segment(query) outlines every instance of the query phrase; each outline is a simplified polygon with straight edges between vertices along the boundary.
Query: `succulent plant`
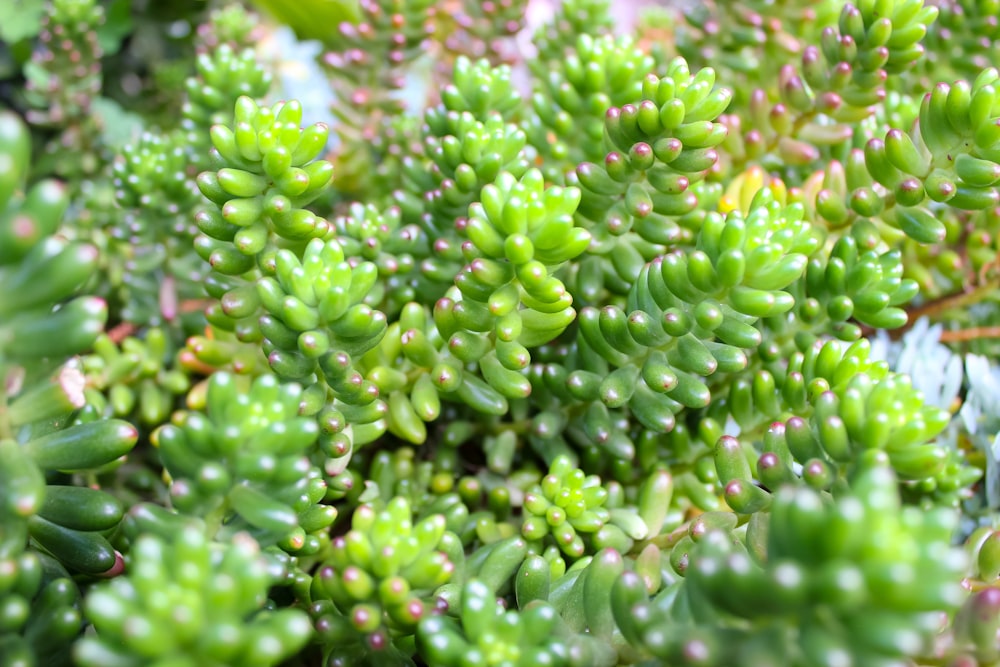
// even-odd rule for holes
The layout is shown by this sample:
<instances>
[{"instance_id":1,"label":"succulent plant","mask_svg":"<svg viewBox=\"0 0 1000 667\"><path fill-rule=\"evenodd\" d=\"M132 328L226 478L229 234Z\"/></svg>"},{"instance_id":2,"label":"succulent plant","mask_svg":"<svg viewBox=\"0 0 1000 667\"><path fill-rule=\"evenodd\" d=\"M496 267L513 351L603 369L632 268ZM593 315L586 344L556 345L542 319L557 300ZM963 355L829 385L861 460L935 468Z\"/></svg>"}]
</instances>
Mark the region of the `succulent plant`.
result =
<instances>
[{"instance_id":1,"label":"succulent plant","mask_svg":"<svg viewBox=\"0 0 1000 667\"><path fill-rule=\"evenodd\" d=\"M258 2L268 16L236 4L57 1L1 15L0 100L0 667L120 665L456 666L773 665L984 667L1000 662L1000 309L1000 84L996 0L741 1L642 7L638 26L625 22L625 2L561 0L547 19L521 0ZM306 109L313 92L333 102L327 112Z\"/></svg>"}]
</instances>

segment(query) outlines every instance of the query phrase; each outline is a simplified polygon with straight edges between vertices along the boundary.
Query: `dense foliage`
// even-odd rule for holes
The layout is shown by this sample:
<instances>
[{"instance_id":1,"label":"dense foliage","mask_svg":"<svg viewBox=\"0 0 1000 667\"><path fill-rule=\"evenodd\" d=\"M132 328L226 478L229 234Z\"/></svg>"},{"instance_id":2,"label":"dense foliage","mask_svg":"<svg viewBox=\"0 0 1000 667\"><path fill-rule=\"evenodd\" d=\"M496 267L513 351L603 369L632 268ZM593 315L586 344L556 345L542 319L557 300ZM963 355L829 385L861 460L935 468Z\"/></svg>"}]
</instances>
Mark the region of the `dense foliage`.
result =
<instances>
[{"instance_id":1,"label":"dense foliage","mask_svg":"<svg viewBox=\"0 0 1000 667\"><path fill-rule=\"evenodd\" d=\"M19 0L0 22L0 667L355 665L972 667L1000 664L1000 70L1000 3L995 0L722 0L642 10L635 29L617 25L611 0L564 0L541 27L528 25L526 0L260 2L254 7L116 0Z\"/></svg>"}]
</instances>

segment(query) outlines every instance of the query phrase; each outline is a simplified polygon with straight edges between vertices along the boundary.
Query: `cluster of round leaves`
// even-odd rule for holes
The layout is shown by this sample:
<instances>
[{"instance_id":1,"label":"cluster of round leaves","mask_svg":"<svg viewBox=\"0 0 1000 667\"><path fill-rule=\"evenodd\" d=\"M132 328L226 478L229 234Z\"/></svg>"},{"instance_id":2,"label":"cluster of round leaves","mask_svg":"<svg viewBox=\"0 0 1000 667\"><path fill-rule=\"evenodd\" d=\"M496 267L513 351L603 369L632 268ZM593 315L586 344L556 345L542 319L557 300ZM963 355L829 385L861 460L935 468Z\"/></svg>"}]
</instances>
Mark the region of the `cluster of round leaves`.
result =
<instances>
[{"instance_id":1,"label":"cluster of round leaves","mask_svg":"<svg viewBox=\"0 0 1000 667\"><path fill-rule=\"evenodd\" d=\"M612 13L612 3L608 0L566 0L559 4L551 21L540 27L534 36L533 41L538 50L538 61L543 64L561 62L565 56L567 51L572 49L579 36L583 34L598 36L613 33L615 22Z\"/></svg>"},{"instance_id":2,"label":"cluster of round leaves","mask_svg":"<svg viewBox=\"0 0 1000 667\"><path fill-rule=\"evenodd\" d=\"M365 205L355 202L350 205L346 213L331 220L337 233L335 238L342 248L350 263L371 262L378 268L378 279L364 300L367 304L383 312L390 318L397 317L405 305L418 299L420 295L435 289L432 282L422 272L419 260L428 254L429 239L417 224L403 224L400 207L393 205L380 210L371 204Z\"/></svg>"},{"instance_id":3,"label":"cluster of round leaves","mask_svg":"<svg viewBox=\"0 0 1000 667\"><path fill-rule=\"evenodd\" d=\"M325 148L329 132L327 126L318 123L302 130L302 109L298 102L279 103L271 107L260 107L249 97L241 96L236 104L232 129L226 124L212 125L213 158L222 168L200 174L197 182L202 194L219 208L219 212L209 209L201 212L196 220L204 235L196 246L215 270L226 275L239 275L254 267L254 257L263 251L272 233L287 240L300 240L324 236L330 229L329 223L303 208L321 194L328 186L332 177L332 164L317 158ZM228 248L218 242L227 242L234 247Z\"/></svg>"},{"instance_id":4,"label":"cluster of round leaves","mask_svg":"<svg viewBox=\"0 0 1000 667\"><path fill-rule=\"evenodd\" d=\"M588 221L597 241L590 251L600 255L609 254L623 284L628 284L637 277L636 256L641 266L643 246L626 235L631 231L655 250L681 239L676 219L695 210L699 202L692 186L702 180L718 159L717 148L727 136L726 126L715 122L731 103L732 91L724 87L715 87L715 71L708 67L692 74L684 60L678 57L669 64L666 76L649 75L643 80L640 101L608 109L605 118L605 144L610 149L601 165L585 162L577 166L575 181L579 182L583 195L577 214L582 223ZM627 265L614 260L619 253L630 259Z\"/></svg>"},{"instance_id":5,"label":"cluster of round leaves","mask_svg":"<svg viewBox=\"0 0 1000 667\"><path fill-rule=\"evenodd\" d=\"M103 230L107 235L107 251L102 255L113 286L118 289L124 317L131 321L142 321L154 324L178 319L178 301L197 298L201 293L203 263L190 253L191 242L197 232L191 215L201 199L192 179L190 150L184 133L176 132L166 136L146 131L132 144L126 145L111 166L115 198L118 208L103 220Z\"/></svg>"},{"instance_id":6,"label":"cluster of round leaves","mask_svg":"<svg viewBox=\"0 0 1000 667\"><path fill-rule=\"evenodd\" d=\"M771 499L766 489L777 490L781 485L800 478L808 486L823 491L843 485L856 461L867 451L883 450L899 479L917 494L936 498L937 504L956 504L966 488L980 476L980 470L968 466L959 454L935 440L951 419L947 412L924 403L922 395L913 388L908 377L889 372L884 363L870 359L868 341L861 340L846 346L837 341L815 342L787 359L734 380L725 399L732 418L745 432L761 438L759 452L749 447L750 443L725 435L712 444L716 466L728 505L738 512L750 513L767 507Z\"/></svg>"},{"instance_id":7,"label":"cluster of round leaves","mask_svg":"<svg viewBox=\"0 0 1000 667\"><path fill-rule=\"evenodd\" d=\"M121 418L132 418L146 426L155 427L168 419L176 398L187 394L192 384L188 376L170 356L168 332L161 328L150 328L142 339L132 336L125 337L118 345L106 334L101 334L94 343L92 353L82 358L81 365L87 381L86 397L88 405L99 414Z\"/></svg>"},{"instance_id":8,"label":"cluster of round leaves","mask_svg":"<svg viewBox=\"0 0 1000 667\"><path fill-rule=\"evenodd\" d=\"M327 353L320 339L331 335L319 324L342 318L349 306L356 304L371 285L374 267L368 264L360 270L351 295L351 271L348 265L324 267L324 256L343 254L335 241L312 243L308 257L303 258L290 251L279 252L275 241L302 242L334 234L330 222L303 208L328 188L332 175L331 163L315 159L325 148L329 129L322 123L301 129L301 106L296 102L280 103L272 107L260 107L249 98L241 97L236 105L234 126L218 125L212 126L213 158L223 166L215 172L204 172L197 178L200 190L216 207L203 210L195 218L202 233L196 241L196 250L214 269L208 292L221 300L220 307L207 313L210 321L224 331L234 331L241 340L256 342L265 340L274 370L292 379L309 376L317 359ZM307 334L302 347L299 343L299 334ZM327 303L318 311L320 297ZM350 330L339 333L350 338Z\"/></svg>"},{"instance_id":9,"label":"cluster of round leaves","mask_svg":"<svg viewBox=\"0 0 1000 667\"><path fill-rule=\"evenodd\" d=\"M610 546L624 553L630 551L635 541L648 537L649 528L639 513L625 507L605 508L609 493L597 475L585 475L583 471L574 467L568 457L559 456L553 462L547 475L543 477L540 483L529 488L524 494L523 507L525 516L521 526L521 535L528 540L536 543L550 536L562 552L571 559L581 558L587 550L593 552Z\"/></svg>"},{"instance_id":10,"label":"cluster of round leaves","mask_svg":"<svg viewBox=\"0 0 1000 667\"><path fill-rule=\"evenodd\" d=\"M913 239L925 243L939 242L945 238L946 227L925 204L925 200L963 210L978 210L996 207L1000 201L1000 193L995 186L1000 180L1000 96L997 90L1000 74L994 67L982 71L972 83L959 81L952 85L941 83L925 96L921 104L918 122L910 133L895 129L889 130L884 139L873 139L865 146L865 166L874 179L894 196L896 205L886 217Z\"/></svg>"},{"instance_id":11,"label":"cluster of round leaves","mask_svg":"<svg viewBox=\"0 0 1000 667\"><path fill-rule=\"evenodd\" d=\"M453 13L446 13L439 18L454 21L454 23L445 23L440 29L444 33L443 46L449 51L479 57L485 56L495 62L502 62L511 58L505 43L511 38L516 37L525 25L528 2L524 0L488 0L481 2L466 0L457 5Z\"/></svg>"},{"instance_id":12,"label":"cluster of round leaves","mask_svg":"<svg viewBox=\"0 0 1000 667\"><path fill-rule=\"evenodd\" d=\"M867 239L860 225L855 225L851 234L839 237L827 258L812 256L806 269L805 278L792 293L796 296L796 315L805 324L813 326L827 322L833 323L835 334L843 340L851 341L861 338L861 328L855 322L874 327L896 328L905 324L907 315L902 307L913 299L919 289L916 281L903 277L902 253L898 250L879 251L865 248Z\"/></svg>"},{"instance_id":13,"label":"cluster of round leaves","mask_svg":"<svg viewBox=\"0 0 1000 667\"><path fill-rule=\"evenodd\" d=\"M187 215L198 199L198 194L191 181L188 171L188 157L185 143L179 135L164 137L158 134L144 133L135 144L126 146L114 162L112 169L117 201L125 209L141 209L146 213L156 213L167 221L176 222L171 219L181 214ZM180 228L173 227L168 230L174 234L183 234L189 230L190 221L184 220L185 226Z\"/></svg>"},{"instance_id":14,"label":"cluster of round leaves","mask_svg":"<svg viewBox=\"0 0 1000 667\"><path fill-rule=\"evenodd\" d=\"M372 110L371 98L402 86L397 68L418 56L420 49L434 28L431 19L435 13L434 4L426 0L415 2L390 1L381 3L371 2L359 3L362 14L361 22L342 22L330 39L333 48L323 56L323 60L343 88L338 93L354 94L353 105L338 105L339 113L350 114L353 106L355 113L360 109ZM353 128L362 127L355 123L359 116L339 118ZM389 99L380 99L384 105Z\"/></svg>"},{"instance_id":15,"label":"cluster of round leaves","mask_svg":"<svg viewBox=\"0 0 1000 667\"><path fill-rule=\"evenodd\" d=\"M320 432L316 417L299 416L303 390L296 384L280 384L273 375L261 375L247 388L248 379L217 371L210 378L205 399L205 412L176 412L171 423L155 431L153 438L170 479L170 500L175 509L186 515L204 516L226 535L247 530L261 545L277 544L289 553L309 555L320 552L330 540L329 528L336 517L336 509L321 502L326 498L327 486L320 470L309 459Z\"/></svg>"},{"instance_id":16,"label":"cluster of round leaves","mask_svg":"<svg viewBox=\"0 0 1000 667\"><path fill-rule=\"evenodd\" d=\"M520 178L529 167L525 132L515 123L512 115L518 112L521 98L513 84L511 68L507 66L492 67L484 60L473 62L460 57L456 62L451 83L443 87L440 105L426 109L421 130L423 154L406 155L400 163L406 186L392 194L400 207L404 222L418 224L432 241L431 256L422 261L421 270L428 279L448 285L461 265L460 243L456 237L455 224L465 217L469 205L477 200L482 187L493 182L503 170Z\"/></svg>"},{"instance_id":17,"label":"cluster of round leaves","mask_svg":"<svg viewBox=\"0 0 1000 667\"><path fill-rule=\"evenodd\" d=\"M553 182L563 182L566 173L585 160L595 162L603 159L604 115L608 108L624 106L641 97L643 76L653 69L653 60L625 37L615 38L609 35L595 38L581 33L573 50L568 52L558 68L542 68L543 60L534 61L538 68L535 91L531 98L533 114L528 120L528 138L543 160L546 179Z\"/></svg>"},{"instance_id":18,"label":"cluster of round leaves","mask_svg":"<svg viewBox=\"0 0 1000 667\"><path fill-rule=\"evenodd\" d=\"M258 99L264 96L271 86L272 76L269 70L258 65L255 53L250 47L237 51L228 43L222 43L215 49L198 55L196 62L196 75L185 80L186 98L181 110L181 127L185 134L187 146L191 147L192 160L199 166L204 166L205 154L210 147L205 131L217 124L231 122L232 103L240 96Z\"/></svg>"},{"instance_id":19,"label":"cluster of round leaves","mask_svg":"<svg viewBox=\"0 0 1000 667\"><path fill-rule=\"evenodd\" d=\"M254 46L261 36L260 17L243 6L238 4L228 4L213 10L209 14L206 22L197 25L197 33L202 47L208 50L216 49L223 44L229 44L234 50L239 51L245 48Z\"/></svg>"},{"instance_id":20,"label":"cluster of round leaves","mask_svg":"<svg viewBox=\"0 0 1000 667\"><path fill-rule=\"evenodd\" d=\"M435 312L435 320L442 334L448 336L461 329L494 334L496 341L496 354L483 357L479 364L487 381L509 398L522 397L530 388L523 376L513 376L531 361L527 350L555 339L573 320L572 298L562 281L552 274L563 264L581 254L592 240L588 231L574 225L573 213L579 200L577 188L545 187L540 171L532 169L519 179L507 172L501 173L495 182L483 188L479 201L469 207L469 218L459 227L471 241L474 249L470 261L454 278L462 297Z\"/></svg>"},{"instance_id":21,"label":"cluster of round leaves","mask_svg":"<svg viewBox=\"0 0 1000 667\"><path fill-rule=\"evenodd\" d=\"M131 547L126 575L120 576L88 593L84 606L98 634L80 640L75 647L75 660L83 666L165 664L190 666L239 664L265 667L275 665L302 649L313 633L306 612L296 609L265 610L268 588L276 581L275 573L253 539L239 533L226 543L207 539L200 526L193 524L186 526L170 540L149 534L141 536Z\"/></svg>"},{"instance_id":22,"label":"cluster of round leaves","mask_svg":"<svg viewBox=\"0 0 1000 667\"><path fill-rule=\"evenodd\" d=\"M420 623L417 633L418 646L431 667L457 667L474 664L478 665L527 667L537 665L587 665L586 656L572 650L575 637L571 633L563 632L561 637L555 634L560 625L560 615L549 603L538 601L527 604L518 611L506 611L487 586L473 578L463 586L460 600L462 609L456 619L440 615L429 617Z\"/></svg>"},{"instance_id":23,"label":"cluster of round leaves","mask_svg":"<svg viewBox=\"0 0 1000 667\"><path fill-rule=\"evenodd\" d=\"M390 0L383 2L358 2L361 18L356 22L344 21L331 30L327 42L331 49L323 54L321 61L330 76L333 91L338 99L349 100L349 103L333 105L332 111L338 121L335 131L340 141L335 160L338 176L335 187L337 191L353 197L370 195L380 184L374 173L385 173L385 160L394 150L390 119L399 117L404 105L398 92L405 84L406 67L422 53L428 39L435 32L434 18L437 8L428 0L413 1ZM399 180L399 174L390 174L387 180L393 184Z\"/></svg>"},{"instance_id":24,"label":"cluster of round leaves","mask_svg":"<svg viewBox=\"0 0 1000 667\"><path fill-rule=\"evenodd\" d=\"M830 27L823 30L819 48L807 47L802 56L802 73L807 84L815 89L832 92L844 103L844 111L833 111L834 118L844 114L851 116L850 108L860 109L876 103L885 96L884 83L890 74L898 74L910 68L924 54L924 48L920 42L939 13L934 6L924 6L923 0L911 0L904 2L878 0L845 5L839 17L837 28ZM826 62L825 72L819 61L820 51Z\"/></svg>"},{"instance_id":25,"label":"cluster of round leaves","mask_svg":"<svg viewBox=\"0 0 1000 667\"><path fill-rule=\"evenodd\" d=\"M642 266L628 295L625 309L613 306L583 308L578 319L580 335L577 345L580 366L566 377L566 390L578 400L597 401L612 409L626 406L645 428L667 433L675 426L675 415L685 408L705 408L712 398L708 380L718 373L742 372L748 365L747 351L756 348L762 340L758 319L779 316L795 306L795 299L784 289L801 276L809 257L819 244L800 206L781 207L765 190L755 200L748 217L735 210L725 217L710 213L704 221L692 250L676 250ZM616 430L606 410L599 406L593 416L590 436L600 443L613 439Z\"/></svg>"},{"instance_id":26,"label":"cluster of round leaves","mask_svg":"<svg viewBox=\"0 0 1000 667\"><path fill-rule=\"evenodd\" d=\"M804 6L788 2L763 2L749 0L734 6L719 2L706 2L686 13L676 27L676 50L690 62L714 66L726 75L727 79L742 82L740 94L751 91L753 85L768 83L777 75L779 68L819 36L819 27L829 21L831 9L821 4Z\"/></svg>"},{"instance_id":27,"label":"cluster of round leaves","mask_svg":"<svg viewBox=\"0 0 1000 667\"><path fill-rule=\"evenodd\" d=\"M842 146L855 136L854 124L870 118L886 97L887 82L909 69L923 56L924 48L920 42L937 15L936 7L925 7L923 0L890 1L843 4L838 18L827 16L820 23L837 23L825 27L811 39L819 44L793 45L793 53L803 53L798 68L789 63L781 65L776 77L768 77L767 88L752 89L742 114L737 112L722 119L731 133L724 145L727 162L739 165L756 162L771 169L803 177L823 157L838 157L835 147ZM819 6L814 13L821 16L829 9ZM779 64L786 59L774 58Z\"/></svg>"},{"instance_id":28,"label":"cluster of round leaves","mask_svg":"<svg viewBox=\"0 0 1000 667\"><path fill-rule=\"evenodd\" d=\"M31 63L25 68L25 97L30 106L25 116L30 125L56 129L58 134L46 143L43 153L36 156L38 173L53 173L69 178L96 174L105 163L107 157L100 138L100 123L92 112L93 103L101 92L103 76L101 62L103 51L98 32L104 25L105 9L95 0L53 0L49 11L42 18L42 29L39 35L40 46L32 55Z\"/></svg>"},{"instance_id":29,"label":"cluster of round leaves","mask_svg":"<svg viewBox=\"0 0 1000 667\"><path fill-rule=\"evenodd\" d=\"M707 518L685 543L676 545L671 560L685 578L650 601L637 575L620 577L611 596L615 617L627 639L660 659L683 665L764 664L872 664L926 654L937 628L939 611L957 609L964 599L959 580L967 565L962 551L949 545L957 514L943 507L927 511L901 505L896 482L884 454L865 455L848 491L825 497L821 492L798 485L780 488L764 520L749 523L743 535L733 532L735 517L729 513ZM798 619L795 625L777 624L762 630L746 631L740 619L753 621L790 615Z\"/></svg>"},{"instance_id":30,"label":"cluster of round leaves","mask_svg":"<svg viewBox=\"0 0 1000 667\"><path fill-rule=\"evenodd\" d=\"M454 533L447 532L445 517L439 514L430 515L414 523L409 502L397 495L380 510L370 504L362 504L354 511L349 532L334 539L327 556L312 580L310 591L310 612L314 618L319 640L338 659L359 659L367 653L384 654L392 649L393 640L402 635L412 635L418 623L436 604L432 593L450 580L456 567L448 555L462 548Z\"/></svg>"},{"instance_id":31,"label":"cluster of round leaves","mask_svg":"<svg viewBox=\"0 0 1000 667\"><path fill-rule=\"evenodd\" d=\"M231 293L224 296L224 309L228 303L231 313L235 309L257 310L256 298L270 318L259 321L265 340L264 348L274 369L285 377L306 378L335 350L357 358L378 343L385 330L385 315L362 302L377 279L378 270L372 262L360 262L353 266L347 262L342 249L337 242L312 239L299 259L291 250L279 249L274 257L274 276L263 277L257 281L254 291L242 299Z\"/></svg>"},{"instance_id":32,"label":"cluster of round leaves","mask_svg":"<svg viewBox=\"0 0 1000 667\"><path fill-rule=\"evenodd\" d=\"M1000 11L1000 5L994 0L949 0L938 5L939 17L928 33L926 41L926 70L933 73L943 67L951 68L959 76L972 78L984 69L994 66L997 61L997 45L1000 41L1000 26L996 19Z\"/></svg>"},{"instance_id":33,"label":"cluster of round leaves","mask_svg":"<svg viewBox=\"0 0 1000 667\"><path fill-rule=\"evenodd\" d=\"M39 109L32 111L28 118L29 123L51 125L57 127L80 121L88 112L93 99L100 91L102 77L100 63L102 51L98 42L97 28L104 23L104 9L92 0L54 0L50 14L44 18L44 28L40 36L43 47L33 58L37 68L31 71L27 87L31 94L39 97Z\"/></svg>"}]
</instances>

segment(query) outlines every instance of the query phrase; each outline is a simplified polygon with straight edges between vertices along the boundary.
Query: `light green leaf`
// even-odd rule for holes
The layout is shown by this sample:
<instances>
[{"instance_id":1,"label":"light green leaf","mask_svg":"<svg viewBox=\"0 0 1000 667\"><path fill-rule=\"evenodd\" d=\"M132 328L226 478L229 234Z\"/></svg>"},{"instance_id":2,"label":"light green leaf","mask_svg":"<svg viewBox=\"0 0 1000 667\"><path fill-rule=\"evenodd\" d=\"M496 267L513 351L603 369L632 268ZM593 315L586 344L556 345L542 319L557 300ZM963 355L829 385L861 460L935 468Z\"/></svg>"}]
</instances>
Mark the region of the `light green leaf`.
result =
<instances>
[{"instance_id":1,"label":"light green leaf","mask_svg":"<svg viewBox=\"0 0 1000 667\"><path fill-rule=\"evenodd\" d=\"M286 0L253 0L253 4L267 12L281 23L292 28L301 39L314 39L327 43L338 34L337 27L342 22L356 23L362 18L358 0L297 0L293 2Z\"/></svg>"},{"instance_id":2,"label":"light green leaf","mask_svg":"<svg viewBox=\"0 0 1000 667\"><path fill-rule=\"evenodd\" d=\"M35 37L41 31L41 19L44 13L45 5L44 0L9 0L0 3L0 40L13 44L25 39Z\"/></svg>"}]
</instances>

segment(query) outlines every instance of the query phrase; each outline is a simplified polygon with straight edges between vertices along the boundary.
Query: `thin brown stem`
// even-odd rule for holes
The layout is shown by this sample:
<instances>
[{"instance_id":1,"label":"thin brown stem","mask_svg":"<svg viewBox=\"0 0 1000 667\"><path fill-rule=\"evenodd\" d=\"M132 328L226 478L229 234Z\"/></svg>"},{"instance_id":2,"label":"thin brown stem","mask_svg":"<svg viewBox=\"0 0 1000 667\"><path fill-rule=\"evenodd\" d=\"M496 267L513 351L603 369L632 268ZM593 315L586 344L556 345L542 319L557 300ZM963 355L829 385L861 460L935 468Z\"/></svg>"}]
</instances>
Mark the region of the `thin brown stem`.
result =
<instances>
[{"instance_id":1,"label":"thin brown stem","mask_svg":"<svg viewBox=\"0 0 1000 667\"><path fill-rule=\"evenodd\" d=\"M980 301L1000 287L1000 281L990 281L968 291L955 294L946 295L930 301L908 311L910 322L924 316L932 317L951 309L971 305Z\"/></svg>"},{"instance_id":2,"label":"thin brown stem","mask_svg":"<svg viewBox=\"0 0 1000 667\"><path fill-rule=\"evenodd\" d=\"M969 290L938 297L918 306L907 309L908 320L904 326L889 332L891 338L895 340L899 339L913 326L916 321L925 316L932 318L949 310L970 306L983 300L1000 288L1000 281L992 280ZM962 338L963 334L958 331L953 332L943 332L941 338L942 342L957 342L982 338L998 337L990 334L977 335L969 334L967 338ZM994 327L973 327L967 331L990 331ZM874 331L867 327L863 327L863 332L866 337Z\"/></svg>"},{"instance_id":3,"label":"thin brown stem","mask_svg":"<svg viewBox=\"0 0 1000 667\"><path fill-rule=\"evenodd\" d=\"M992 338L1000 338L1000 326L983 326L951 331L942 331L940 338L941 343L965 342L974 340Z\"/></svg>"}]
</instances>

